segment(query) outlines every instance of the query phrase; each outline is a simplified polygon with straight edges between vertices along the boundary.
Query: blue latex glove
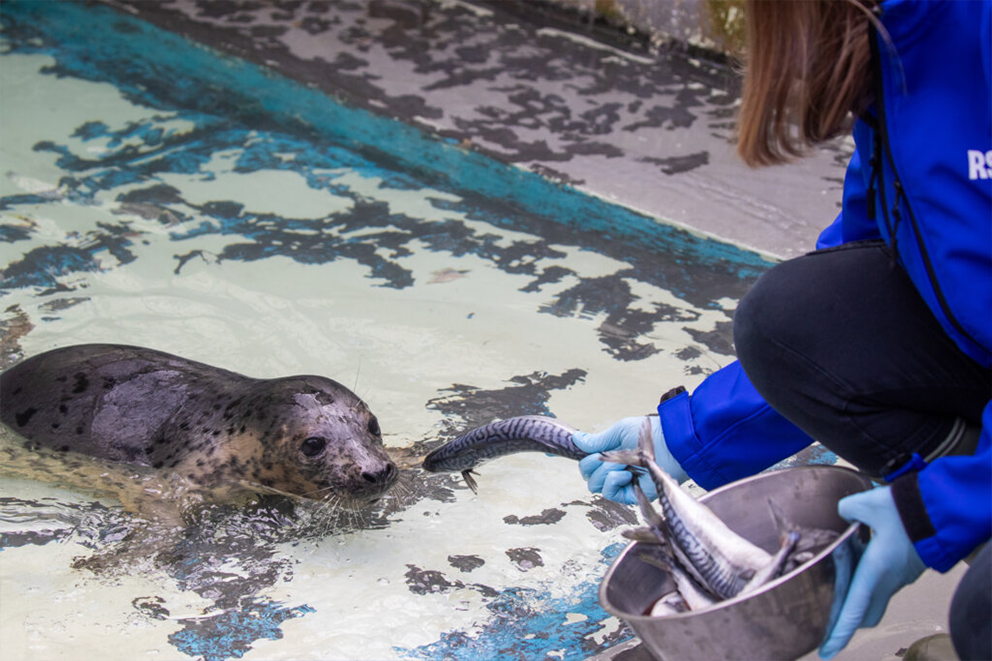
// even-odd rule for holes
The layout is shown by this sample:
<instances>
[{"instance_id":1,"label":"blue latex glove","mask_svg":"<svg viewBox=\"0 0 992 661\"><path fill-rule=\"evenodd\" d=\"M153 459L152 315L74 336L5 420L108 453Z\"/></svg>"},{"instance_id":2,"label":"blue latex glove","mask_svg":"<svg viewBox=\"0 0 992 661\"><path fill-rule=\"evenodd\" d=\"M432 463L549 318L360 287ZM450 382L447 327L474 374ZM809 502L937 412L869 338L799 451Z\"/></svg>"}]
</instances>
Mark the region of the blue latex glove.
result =
<instances>
[{"instance_id":1,"label":"blue latex glove","mask_svg":"<svg viewBox=\"0 0 992 661\"><path fill-rule=\"evenodd\" d=\"M820 647L819 654L823 659L830 659L845 647L858 627L874 627L880 621L893 594L919 577L926 567L916 551L906 532L895 505L890 487L885 486L848 496L838 503L838 512L845 520L865 523L872 528L873 534L855 570L850 587L833 629Z\"/></svg>"},{"instance_id":2,"label":"blue latex glove","mask_svg":"<svg viewBox=\"0 0 992 661\"><path fill-rule=\"evenodd\" d=\"M645 416L623 418L605 431L594 434L577 431L572 438L573 443L582 450L592 453L578 462L580 471L592 493L602 493L607 499L624 504L636 504L633 488L633 473L627 470L625 465L601 461L599 452L621 449L633 449L637 447ZM656 463L681 484L689 478L667 448L658 416L648 416L651 426ZM652 480L645 477L639 480L640 487L651 500L658 497Z\"/></svg>"}]
</instances>

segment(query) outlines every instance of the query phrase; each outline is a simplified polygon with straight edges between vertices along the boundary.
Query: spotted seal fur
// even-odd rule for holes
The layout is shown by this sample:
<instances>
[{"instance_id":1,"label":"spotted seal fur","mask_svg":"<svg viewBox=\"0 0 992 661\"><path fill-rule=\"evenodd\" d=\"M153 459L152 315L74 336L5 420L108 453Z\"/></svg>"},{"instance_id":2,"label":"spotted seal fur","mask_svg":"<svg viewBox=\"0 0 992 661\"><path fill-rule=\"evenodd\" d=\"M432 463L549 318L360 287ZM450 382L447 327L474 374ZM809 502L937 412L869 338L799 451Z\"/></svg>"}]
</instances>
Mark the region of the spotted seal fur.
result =
<instances>
[{"instance_id":1,"label":"spotted seal fur","mask_svg":"<svg viewBox=\"0 0 992 661\"><path fill-rule=\"evenodd\" d=\"M260 380L151 349L124 345L92 344L60 348L27 358L0 375L0 419L28 442L28 448L89 456L100 460L159 469L182 479L191 489L206 494L229 496L233 492L277 493L319 500L334 498L340 504L356 506L376 500L397 481L397 469L384 450L378 421L363 401L347 388L325 377L306 375Z\"/></svg>"}]
</instances>

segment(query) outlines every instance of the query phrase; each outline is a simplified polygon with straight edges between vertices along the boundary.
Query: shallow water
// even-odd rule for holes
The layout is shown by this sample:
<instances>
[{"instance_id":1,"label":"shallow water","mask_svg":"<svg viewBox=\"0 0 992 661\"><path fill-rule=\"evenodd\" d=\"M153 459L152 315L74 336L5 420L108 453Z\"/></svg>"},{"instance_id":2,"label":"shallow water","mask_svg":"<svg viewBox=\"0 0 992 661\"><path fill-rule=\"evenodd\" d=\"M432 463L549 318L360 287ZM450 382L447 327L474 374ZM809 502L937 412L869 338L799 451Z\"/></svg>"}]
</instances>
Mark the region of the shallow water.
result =
<instances>
[{"instance_id":1,"label":"shallow water","mask_svg":"<svg viewBox=\"0 0 992 661\"><path fill-rule=\"evenodd\" d=\"M260 378L312 372L336 379L361 395L380 419L386 445L404 468L400 485L372 511L348 514L268 500L238 507L211 507L178 531L130 514L112 497L23 477L0 476L0 637L10 658L96 657L293 658L585 658L632 635L596 603L597 582L623 543L618 531L635 520L632 511L588 494L573 462L540 454L516 455L483 466L476 496L456 476L423 474L415 465L426 452L468 428L511 415L552 414L581 429L601 430L620 417L651 412L660 393L681 382L690 387L731 359L729 324L735 302L756 272L752 264L700 263L650 237L640 242L538 216L496 201L442 188L265 114L213 114L133 81L145 62L120 62L114 71L94 68L19 17L16 7L4 15L0 102L3 173L0 184L4 273L0 293L3 366L53 347L94 341L148 346Z\"/></svg>"}]
</instances>

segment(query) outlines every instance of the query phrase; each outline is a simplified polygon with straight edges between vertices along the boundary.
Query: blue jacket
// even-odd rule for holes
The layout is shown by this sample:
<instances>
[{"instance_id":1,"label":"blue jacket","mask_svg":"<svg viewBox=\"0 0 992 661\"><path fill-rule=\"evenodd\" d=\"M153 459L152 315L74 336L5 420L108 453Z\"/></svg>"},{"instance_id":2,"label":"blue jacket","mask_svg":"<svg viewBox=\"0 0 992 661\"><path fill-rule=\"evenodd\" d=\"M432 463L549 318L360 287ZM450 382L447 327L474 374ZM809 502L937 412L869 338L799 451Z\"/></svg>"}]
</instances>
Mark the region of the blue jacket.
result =
<instances>
[{"instance_id":1,"label":"blue jacket","mask_svg":"<svg viewBox=\"0 0 992 661\"><path fill-rule=\"evenodd\" d=\"M912 281L949 336L969 356L987 369L992 363L992 75L992 5L988 2L923 2L915 0L885 0L881 20L892 41L880 40L884 109L891 150L909 202L900 204L901 221L896 231L897 253ZM676 459L695 482L709 489L762 470L808 446L813 440L773 410L755 390L736 361L705 379L690 396L685 391L663 400L658 409L667 442ZM992 535L992 401L984 408L982 431L976 455L940 458L893 481L893 494L908 530L927 532L913 541L925 564L944 572ZM819 237L818 249L856 240L881 238L892 244L891 229L880 211L873 220L868 212L869 160L874 144L874 129L859 119L853 130L856 147L845 177L842 212ZM896 200L888 163L883 162L886 201ZM878 116L878 108L870 108L868 115Z\"/></svg>"}]
</instances>

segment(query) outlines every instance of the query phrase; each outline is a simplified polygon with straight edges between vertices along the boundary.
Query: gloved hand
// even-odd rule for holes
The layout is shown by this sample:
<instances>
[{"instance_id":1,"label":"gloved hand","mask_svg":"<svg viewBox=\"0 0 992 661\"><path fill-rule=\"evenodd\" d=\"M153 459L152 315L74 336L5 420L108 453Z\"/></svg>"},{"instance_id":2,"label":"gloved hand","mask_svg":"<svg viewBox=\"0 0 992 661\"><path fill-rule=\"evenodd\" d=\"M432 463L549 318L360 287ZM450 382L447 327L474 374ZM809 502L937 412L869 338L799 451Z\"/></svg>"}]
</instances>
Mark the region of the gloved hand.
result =
<instances>
[{"instance_id":1,"label":"gloved hand","mask_svg":"<svg viewBox=\"0 0 992 661\"><path fill-rule=\"evenodd\" d=\"M592 493L602 493L607 499L626 504L636 504L633 488L633 473L627 470L625 465L601 461L599 453L610 450L623 449L636 449L645 416L623 418L603 432L592 434L576 431L571 440L581 449L592 454L579 461L580 471ZM688 477L666 446L659 418L655 416L647 416L650 420L656 463L680 483L687 481ZM651 500L658 497L653 481L646 475L639 480L640 487Z\"/></svg>"},{"instance_id":2,"label":"gloved hand","mask_svg":"<svg viewBox=\"0 0 992 661\"><path fill-rule=\"evenodd\" d=\"M903 587L915 581L926 568L908 537L891 494L891 487L885 486L845 497L838 504L838 512L845 520L865 523L872 528L873 534L855 570L850 587L833 628L819 650L820 658L829 659L845 647L856 630L861 627L872 627L878 624L892 595Z\"/></svg>"}]
</instances>

